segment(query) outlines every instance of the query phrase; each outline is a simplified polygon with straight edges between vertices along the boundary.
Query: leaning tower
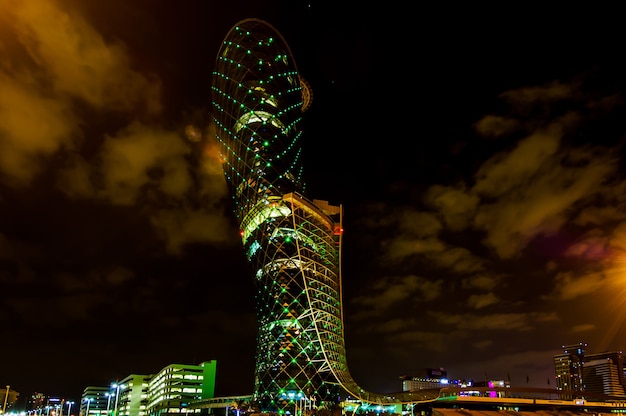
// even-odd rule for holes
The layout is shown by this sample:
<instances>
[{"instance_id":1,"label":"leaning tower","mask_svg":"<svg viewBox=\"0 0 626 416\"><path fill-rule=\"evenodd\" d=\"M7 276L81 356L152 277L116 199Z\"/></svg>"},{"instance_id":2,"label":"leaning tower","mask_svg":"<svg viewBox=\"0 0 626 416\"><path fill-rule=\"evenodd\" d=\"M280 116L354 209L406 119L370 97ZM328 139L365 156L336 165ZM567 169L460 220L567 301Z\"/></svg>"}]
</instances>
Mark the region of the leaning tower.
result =
<instances>
[{"instance_id":1,"label":"leaning tower","mask_svg":"<svg viewBox=\"0 0 626 416\"><path fill-rule=\"evenodd\" d=\"M223 170L232 198L245 254L252 267L256 291L257 333L253 401L263 411L295 414L304 409L337 402L346 394L373 403L394 403L433 398L427 395L401 397L367 392L352 379L347 366L343 327L340 264L342 228L342 208L321 200L307 198L304 194L301 150L303 137L300 127L303 115L311 103L311 89L300 75L287 42L273 26L259 19L247 19L239 22L228 32L218 53L212 81L212 111L223 162Z\"/></svg>"}]
</instances>

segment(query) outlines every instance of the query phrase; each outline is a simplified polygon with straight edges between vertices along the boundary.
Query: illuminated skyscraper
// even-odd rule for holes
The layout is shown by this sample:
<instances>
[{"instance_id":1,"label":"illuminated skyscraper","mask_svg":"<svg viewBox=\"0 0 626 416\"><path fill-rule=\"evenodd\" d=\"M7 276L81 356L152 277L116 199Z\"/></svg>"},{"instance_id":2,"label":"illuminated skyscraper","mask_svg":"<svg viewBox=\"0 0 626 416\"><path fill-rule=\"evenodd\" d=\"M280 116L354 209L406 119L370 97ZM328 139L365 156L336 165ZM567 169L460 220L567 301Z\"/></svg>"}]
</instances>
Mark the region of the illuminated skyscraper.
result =
<instances>
[{"instance_id":1,"label":"illuminated skyscraper","mask_svg":"<svg viewBox=\"0 0 626 416\"><path fill-rule=\"evenodd\" d=\"M586 397L591 400L605 400L609 398L615 400L623 400L626 395L626 377L624 371L624 359L622 351L605 352L591 354L587 352L587 343L580 342L579 344L563 345L563 354L554 355L557 390L572 391L572 395L562 397L571 398L575 395Z\"/></svg>"},{"instance_id":2,"label":"illuminated skyscraper","mask_svg":"<svg viewBox=\"0 0 626 416\"><path fill-rule=\"evenodd\" d=\"M337 402L342 392L373 403L394 403L430 398L428 394L408 393L402 398L367 392L356 384L347 367L342 314L340 263L342 228L342 207L305 197L301 161L302 133L300 125L304 113L311 104L311 89L299 74L288 44L275 28L263 20L247 19L236 24L227 34L218 53L212 84L212 108L217 138L221 145L224 172L234 204L234 209L246 255L253 269L256 286L256 309L258 326L253 401L264 411L293 412L325 402Z\"/></svg>"},{"instance_id":3,"label":"illuminated skyscraper","mask_svg":"<svg viewBox=\"0 0 626 416\"><path fill-rule=\"evenodd\" d=\"M584 391L583 378L583 369L587 347L586 343L580 342L579 344L567 345L563 345L563 353L554 356L554 360L556 379L556 388L560 390L579 392Z\"/></svg>"},{"instance_id":4,"label":"illuminated skyscraper","mask_svg":"<svg viewBox=\"0 0 626 416\"><path fill-rule=\"evenodd\" d=\"M610 398L616 400L624 400L626 397L626 379L624 373L624 358L621 351L613 351L586 355L583 370L583 376L585 397L596 397L603 399Z\"/></svg>"}]
</instances>

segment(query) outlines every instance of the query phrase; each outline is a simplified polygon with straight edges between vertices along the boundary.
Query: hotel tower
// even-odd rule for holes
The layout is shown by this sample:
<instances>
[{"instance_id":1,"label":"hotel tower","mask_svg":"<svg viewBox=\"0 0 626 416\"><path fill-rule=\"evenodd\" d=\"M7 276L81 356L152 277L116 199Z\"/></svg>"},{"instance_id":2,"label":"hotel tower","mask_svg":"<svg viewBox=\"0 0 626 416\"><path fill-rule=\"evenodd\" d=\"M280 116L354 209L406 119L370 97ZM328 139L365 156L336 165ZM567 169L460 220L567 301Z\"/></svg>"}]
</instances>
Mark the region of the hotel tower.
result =
<instances>
[{"instance_id":1,"label":"hotel tower","mask_svg":"<svg viewBox=\"0 0 626 416\"><path fill-rule=\"evenodd\" d=\"M300 75L287 42L273 26L259 19L246 19L237 23L227 34L218 53L212 81L212 111L223 162L223 170L231 195L245 253L253 271L256 293L257 333L253 401L262 411L296 414L304 409L337 402L347 394L371 403L389 404L433 399L430 393L401 393L402 397L367 392L356 384L347 367L342 311L341 270L342 207L329 205L327 201L305 198L302 168L302 116L311 104L311 88Z\"/></svg>"}]
</instances>

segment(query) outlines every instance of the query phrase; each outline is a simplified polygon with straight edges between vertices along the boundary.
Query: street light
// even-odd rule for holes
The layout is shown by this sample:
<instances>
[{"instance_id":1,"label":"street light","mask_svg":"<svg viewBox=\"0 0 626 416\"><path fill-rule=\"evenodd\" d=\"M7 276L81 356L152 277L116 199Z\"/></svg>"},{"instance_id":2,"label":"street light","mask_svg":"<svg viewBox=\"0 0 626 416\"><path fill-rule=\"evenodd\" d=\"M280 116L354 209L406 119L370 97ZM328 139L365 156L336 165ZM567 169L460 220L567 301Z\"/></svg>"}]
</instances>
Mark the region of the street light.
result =
<instances>
[{"instance_id":1,"label":"street light","mask_svg":"<svg viewBox=\"0 0 626 416\"><path fill-rule=\"evenodd\" d=\"M107 401L106 416L109 416L110 406L110 404L112 393L108 392L104 394L107 396Z\"/></svg>"},{"instance_id":2,"label":"street light","mask_svg":"<svg viewBox=\"0 0 626 416\"><path fill-rule=\"evenodd\" d=\"M6 410L8 398L10 387L10 385L7 385L6 388L6 392L3 406L2 413L4 415Z\"/></svg>"},{"instance_id":3,"label":"street light","mask_svg":"<svg viewBox=\"0 0 626 416\"><path fill-rule=\"evenodd\" d=\"M74 402L73 401L69 401L67 402L68 406L68 416L71 416L71 407L73 403L74 405Z\"/></svg>"},{"instance_id":4,"label":"street light","mask_svg":"<svg viewBox=\"0 0 626 416\"><path fill-rule=\"evenodd\" d=\"M91 398L86 398L85 400L87 403L86 409L86 413L85 416L89 416L89 409L90 403L95 399Z\"/></svg>"},{"instance_id":5,"label":"street light","mask_svg":"<svg viewBox=\"0 0 626 416\"><path fill-rule=\"evenodd\" d=\"M116 383L111 386L116 389L115 402L114 408L114 412L113 416L117 416L118 406L119 398L119 394L120 388L124 389L125 387L126 386L122 385Z\"/></svg>"}]
</instances>

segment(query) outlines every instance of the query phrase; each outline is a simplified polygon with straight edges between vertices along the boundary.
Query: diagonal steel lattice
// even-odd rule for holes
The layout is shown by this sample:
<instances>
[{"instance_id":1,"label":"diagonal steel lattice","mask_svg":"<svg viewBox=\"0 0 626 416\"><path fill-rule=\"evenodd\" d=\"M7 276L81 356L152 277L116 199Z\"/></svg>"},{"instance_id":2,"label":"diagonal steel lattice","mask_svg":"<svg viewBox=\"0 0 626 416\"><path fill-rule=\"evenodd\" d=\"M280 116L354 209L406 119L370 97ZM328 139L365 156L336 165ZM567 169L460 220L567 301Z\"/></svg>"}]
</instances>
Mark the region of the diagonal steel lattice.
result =
<instances>
[{"instance_id":1,"label":"diagonal steel lattice","mask_svg":"<svg viewBox=\"0 0 626 416\"><path fill-rule=\"evenodd\" d=\"M341 267L342 207L305 197L301 158L302 140L301 121L312 100L311 88L299 74L293 56L285 39L272 25L260 19L247 19L239 22L228 32L218 53L212 80L212 110L223 163L223 171L231 194L245 252L254 273L258 327L253 400L263 411L296 414L304 409L339 402L343 393L368 402L381 404L412 403L436 399L437 392L408 392L393 396L365 391L353 380L347 365L342 314Z\"/></svg>"}]
</instances>

